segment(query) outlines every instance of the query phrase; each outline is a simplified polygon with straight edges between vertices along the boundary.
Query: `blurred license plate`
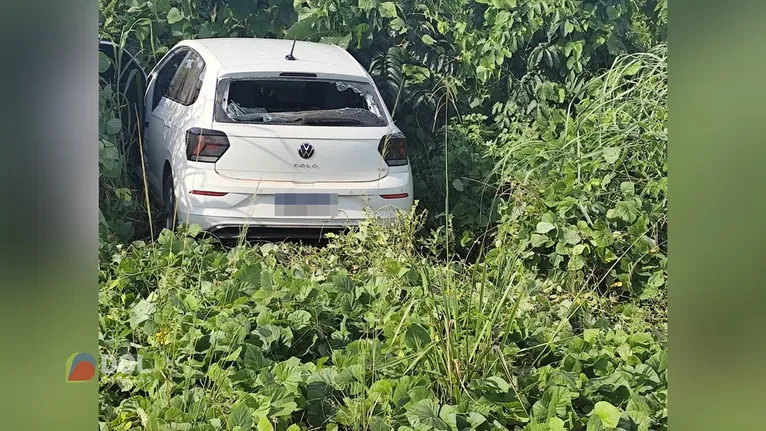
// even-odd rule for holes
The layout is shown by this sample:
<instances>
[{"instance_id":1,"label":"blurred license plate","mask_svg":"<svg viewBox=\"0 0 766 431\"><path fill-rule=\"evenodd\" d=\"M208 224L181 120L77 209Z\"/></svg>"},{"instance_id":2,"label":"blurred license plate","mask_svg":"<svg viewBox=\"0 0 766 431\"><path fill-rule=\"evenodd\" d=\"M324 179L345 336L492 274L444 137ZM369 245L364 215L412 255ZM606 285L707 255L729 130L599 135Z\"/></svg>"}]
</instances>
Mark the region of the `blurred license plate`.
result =
<instances>
[{"instance_id":1,"label":"blurred license plate","mask_svg":"<svg viewBox=\"0 0 766 431\"><path fill-rule=\"evenodd\" d=\"M275 215L278 217L299 217L303 216L316 217L331 217L337 215L338 199L338 194L327 194L307 193L305 194L296 193L292 194L275 194Z\"/></svg>"}]
</instances>

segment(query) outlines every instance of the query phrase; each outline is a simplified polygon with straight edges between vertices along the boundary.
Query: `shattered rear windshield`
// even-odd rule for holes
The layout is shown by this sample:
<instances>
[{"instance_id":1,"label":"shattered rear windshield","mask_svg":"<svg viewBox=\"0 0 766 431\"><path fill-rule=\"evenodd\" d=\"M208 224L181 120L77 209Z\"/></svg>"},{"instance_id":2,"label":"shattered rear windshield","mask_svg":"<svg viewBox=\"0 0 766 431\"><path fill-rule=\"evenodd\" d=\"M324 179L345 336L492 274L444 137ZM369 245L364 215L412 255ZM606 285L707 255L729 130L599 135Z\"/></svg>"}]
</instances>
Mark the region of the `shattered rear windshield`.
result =
<instances>
[{"instance_id":1,"label":"shattered rear windshield","mask_svg":"<svg viewBox=\"0 0 766 431\"><path fill-rule=\"evenodd\" d=\"M216 121L223 122L253 123L278 125L282 124L320 126L380 127L387 125L382 106L377 97L372 85L358 82L311 79L240 79L228 80L222 83L222 98L216 113Z\"/></svg>"}]
</instances>

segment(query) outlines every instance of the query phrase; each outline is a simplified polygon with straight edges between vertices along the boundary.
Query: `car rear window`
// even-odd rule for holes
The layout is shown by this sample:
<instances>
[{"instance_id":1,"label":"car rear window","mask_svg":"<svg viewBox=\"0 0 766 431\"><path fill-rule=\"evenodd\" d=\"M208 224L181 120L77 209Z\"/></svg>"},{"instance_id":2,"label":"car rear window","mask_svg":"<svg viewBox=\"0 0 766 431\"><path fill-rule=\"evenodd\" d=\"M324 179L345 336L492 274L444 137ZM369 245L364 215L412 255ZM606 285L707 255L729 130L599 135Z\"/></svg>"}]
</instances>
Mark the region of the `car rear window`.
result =
<instances>
[{"instance_id":1,"label":"car rear window","mask_svg":"<svg viewBox=\"0 0 766 431\"><path fill-rule=\"evenodd\" d=\"M228 122L285 125L372 127L379 127L387 125L383 110L372 85L359 82L315 79L277 78L268 79L224 79L219 84L219 96L215 115L218 122Z\"/></svg>"}]
</instances>

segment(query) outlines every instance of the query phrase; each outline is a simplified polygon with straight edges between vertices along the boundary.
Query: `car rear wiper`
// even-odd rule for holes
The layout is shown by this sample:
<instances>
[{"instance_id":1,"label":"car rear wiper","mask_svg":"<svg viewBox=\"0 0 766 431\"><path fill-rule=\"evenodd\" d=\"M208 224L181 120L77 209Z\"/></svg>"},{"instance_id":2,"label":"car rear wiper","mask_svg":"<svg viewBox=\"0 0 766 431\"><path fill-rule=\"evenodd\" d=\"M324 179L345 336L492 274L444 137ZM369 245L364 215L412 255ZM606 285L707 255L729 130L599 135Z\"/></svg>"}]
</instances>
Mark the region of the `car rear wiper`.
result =
<instances>
[{"instance_id":1,"label":"car rear wiper","mask_svg":"<svg viewBox=\"0 0 766 431\"><path fill-rule=\"evenodd\" d=\"M269 124L291 124L302 123L303 117L286 118L283 116L270 116L267 114L262 114L244 114L240 115L230 116L234 121L243 122L249 122Z\"/></svg>"},{"instance_id":2,"label":"car rear wiper","mask_svg":"<svg viewBox=\"0 0 766 431\"><path fill-rule=\"evenodd\" d=\"M362 125L366 123L358 119L348 118L304 118L301 124L310 125L326 125L349 126Z\"/></svg>"}]
</instances>

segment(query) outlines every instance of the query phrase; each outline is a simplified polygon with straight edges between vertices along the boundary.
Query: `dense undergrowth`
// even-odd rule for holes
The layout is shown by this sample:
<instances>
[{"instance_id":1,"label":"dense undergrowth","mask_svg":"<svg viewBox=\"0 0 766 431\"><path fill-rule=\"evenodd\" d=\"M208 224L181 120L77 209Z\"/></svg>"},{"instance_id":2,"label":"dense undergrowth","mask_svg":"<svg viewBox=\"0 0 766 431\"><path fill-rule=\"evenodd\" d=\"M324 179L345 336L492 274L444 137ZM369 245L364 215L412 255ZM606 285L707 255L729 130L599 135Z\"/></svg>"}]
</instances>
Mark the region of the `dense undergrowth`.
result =
<instances>
[{"instance_id":1,"label":"dense undergrowth","mask_svg":"<svg viewBox=\"0 0 766 431\"><path fill-rule=\"evenodd\" d=\"M145 189L129 180L130 151L141 142L125 130L124 100L108 85L101 91L101 225L100 262L101 428L111 430L526 430L667 430L666 262L667 258L667 87L664 1L459 1L431 3L360 1L137 1L101 2L102 34L133 50L147 68L176 41L188 37L228 36L297 37L345 45L372 72L411 143L419 208L390 228L369 222L321 247L278 243L224 247L210 239L193 239L195 227L157 233L150 224L151 205Z\"/></svg>"}]
</instances>

